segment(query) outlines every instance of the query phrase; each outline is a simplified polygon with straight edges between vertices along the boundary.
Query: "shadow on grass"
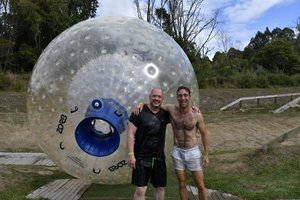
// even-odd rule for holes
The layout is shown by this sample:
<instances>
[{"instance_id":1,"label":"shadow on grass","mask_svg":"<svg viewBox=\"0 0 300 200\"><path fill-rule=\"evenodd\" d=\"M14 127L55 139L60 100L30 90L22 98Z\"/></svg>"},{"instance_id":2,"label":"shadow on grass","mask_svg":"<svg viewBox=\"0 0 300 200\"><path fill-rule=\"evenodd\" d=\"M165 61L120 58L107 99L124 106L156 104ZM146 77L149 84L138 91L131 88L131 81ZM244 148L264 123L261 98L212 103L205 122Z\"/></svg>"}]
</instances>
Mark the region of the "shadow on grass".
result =
<instances>
[{"instance_id":1,"label":"shadow on grass","mask_svg":"<svg viewBox=\"0 0 300 200\"><path fill-rule=\"evenodd\" d=\"M101 199L110 200L132 200L135 188L135 186L131 184L113 185L108 185L92 184L82 196L79 200ZM177 180L175 176L176 176L172 168L168 170L168 179L166 191L166 195L165 199L180 200L178 190L178 185ZM146 199L153 199L153 192L154 190L151 184L149 182L146 195Z\"/></svg>"}]
</instances>

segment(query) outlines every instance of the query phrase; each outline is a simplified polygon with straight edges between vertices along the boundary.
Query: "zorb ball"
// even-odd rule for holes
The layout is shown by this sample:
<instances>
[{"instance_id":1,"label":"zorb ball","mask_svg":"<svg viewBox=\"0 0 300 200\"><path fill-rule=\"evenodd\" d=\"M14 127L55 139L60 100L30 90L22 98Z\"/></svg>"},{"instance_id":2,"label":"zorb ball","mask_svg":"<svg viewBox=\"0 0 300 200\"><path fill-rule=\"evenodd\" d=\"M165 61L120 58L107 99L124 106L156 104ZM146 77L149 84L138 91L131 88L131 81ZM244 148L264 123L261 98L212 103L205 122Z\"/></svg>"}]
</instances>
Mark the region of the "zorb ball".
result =
<instances>
[{"instance_id":1,"label":"zorb ball","mask_svg":"<svg viewBox=\"0 0 300 200\"><path fill-rule=\"evenodd\" d=\"M158 87L163 89L165 97L164 103L177 103L176 96L176 90L178 86L183 85L190 87L192 94L191 104L198 105L198 86L192 66L184 52L173 39L160 29L144 21L135 18L119 17L98 17L81 22L64 31L50 43L38 59L33 71L29 86L28 107L29 121L40 147L49 157L55 163L69 174L75 177L88 180L95 183L112 184L129 183L131 178L131 169L127 163L128 156L126 147L127 123L133 108L140 102L149 102L149 95L152 88ZM171 161L170 154L173 143L171 130L168 126L165 151L167 159Z\"/></svg>"}]
</instances>

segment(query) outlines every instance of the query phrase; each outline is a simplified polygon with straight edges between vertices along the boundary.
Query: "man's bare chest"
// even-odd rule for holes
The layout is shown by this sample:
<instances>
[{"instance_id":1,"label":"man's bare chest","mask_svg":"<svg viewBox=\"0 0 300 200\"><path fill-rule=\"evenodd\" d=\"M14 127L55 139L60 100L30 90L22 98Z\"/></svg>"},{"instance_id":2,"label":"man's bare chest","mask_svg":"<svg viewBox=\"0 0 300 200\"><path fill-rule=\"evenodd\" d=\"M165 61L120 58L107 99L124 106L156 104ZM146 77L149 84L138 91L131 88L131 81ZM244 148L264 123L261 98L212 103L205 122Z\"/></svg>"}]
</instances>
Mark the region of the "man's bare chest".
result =
<instances>
[{"instance_id":1,"label":"man's bare chest","mask_svg":"<svg viewBox=\"0 0 300 200\"><path fill-rule=\"evenodd\" d=\"M195 121L192 115L188 114L186 115L182 115L178 114L174 116L173 116L171 120L173 124L177 130L188 130L186 131L192 130L194 129L196 124L195 125Z\"/></svg>"}]
</instances>

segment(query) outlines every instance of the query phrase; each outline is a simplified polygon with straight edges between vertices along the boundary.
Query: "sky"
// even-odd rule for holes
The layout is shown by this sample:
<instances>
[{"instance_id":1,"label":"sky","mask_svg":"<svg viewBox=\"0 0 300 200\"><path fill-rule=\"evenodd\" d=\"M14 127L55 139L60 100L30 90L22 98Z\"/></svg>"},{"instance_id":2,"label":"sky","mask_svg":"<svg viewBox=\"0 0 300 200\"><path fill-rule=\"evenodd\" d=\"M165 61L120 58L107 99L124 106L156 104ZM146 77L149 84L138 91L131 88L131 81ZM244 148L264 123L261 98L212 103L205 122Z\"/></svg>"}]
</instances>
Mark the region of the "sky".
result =
<instances>
[{"instance_id":1,"label":"sky","mask_svg":"<svg viewBox=\"0 0 300 200\"><path fill-rule=\"evenodd\" d=\"M233 47L243 50L244 47L249 43L251 38L259 31L264 32L267 26L271 32L276 26L282 29L286 27L295 28L297 20L300 16L300 0L204 0L202 8L202 13L208 15L212 15L213 11L217 9L221 9L221 14L219 19L223 22L220 27L230 38ZM99 7L97 12L97 16L129 16L136 17L132 0L99 0ZM218 46L215 40L210 45ZM214 51L218 50L217 46Z\"/></svg>"}]
</instances>

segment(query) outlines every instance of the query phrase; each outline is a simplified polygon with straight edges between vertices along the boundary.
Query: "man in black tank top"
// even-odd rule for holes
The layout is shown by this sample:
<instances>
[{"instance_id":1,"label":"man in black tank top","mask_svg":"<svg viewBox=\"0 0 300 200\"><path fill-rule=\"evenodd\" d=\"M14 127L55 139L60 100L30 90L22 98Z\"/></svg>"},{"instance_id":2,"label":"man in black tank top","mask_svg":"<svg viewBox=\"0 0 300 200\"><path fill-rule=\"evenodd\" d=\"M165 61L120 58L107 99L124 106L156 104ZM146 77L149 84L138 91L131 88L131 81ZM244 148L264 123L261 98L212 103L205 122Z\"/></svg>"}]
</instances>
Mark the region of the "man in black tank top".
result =
<instances>
[{"instance_id":1,"label":"man in black tank top","mask_svg":"<svg viewBox=\"0 0 300 200\"><path fill-rule=\"evenodd\" d=\"M163 94L162 90L158 88L154 88L151 92L149 97L150 103L145 105L139 115L131 114L128 125L127 145L128 151L128 164L133 169L132 176L132 184L136 185L134 196L134 199L144 199L146 193L148 182L150 181L155 189L154 193L155 199L164 199L164 197L167 175L164 149L165 143L166 128L169 121L169 113L166 111L160 108L163 100Z\"/></svg>"}]
</instances>

